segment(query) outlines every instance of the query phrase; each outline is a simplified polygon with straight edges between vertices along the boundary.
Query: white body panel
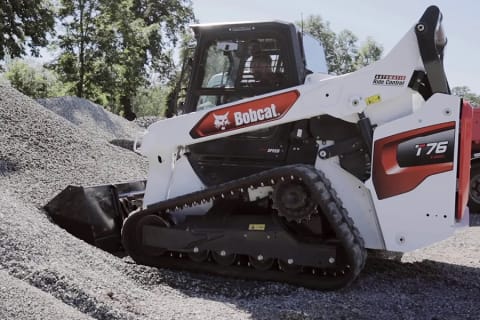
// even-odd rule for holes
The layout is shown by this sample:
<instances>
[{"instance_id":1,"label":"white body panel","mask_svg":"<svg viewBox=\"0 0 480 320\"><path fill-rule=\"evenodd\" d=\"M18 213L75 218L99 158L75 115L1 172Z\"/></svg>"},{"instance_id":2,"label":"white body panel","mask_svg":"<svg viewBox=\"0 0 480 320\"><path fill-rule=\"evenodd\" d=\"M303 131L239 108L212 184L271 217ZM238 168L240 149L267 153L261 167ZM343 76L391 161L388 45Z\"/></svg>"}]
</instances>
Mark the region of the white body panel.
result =
<instances>
[{"instance_id":1,"label":"white body panel","mask_svg":"<svg viewBox=\"0 0 480 320\"><path fill-rule=\"evenodd\" d=\"M457 179L457 156L458 148L455 148L453 170L429 176L411 191L394 196L379 200L371 178L365 185L372 191L373 199L384 238L387 250L404 252L423 247L448 237L457 229L463 226L464 222L455 222L455 203ZM460 101L458 97L439 94L431 97L426 104L415 113L380 126L374 131L374 141L410 130L452 121L456 122L455 139L455 146L458 146ZM465 218L468 219L468 213Z\"/></svg>"},{"instance_id":2,"label":"white body panel","mask_svg":"<svg viewBox=\"0 0 480 320\"><path fill-rule=\"evenodd\" d=\"M181 147L268 127L309 118L319 115L326 114L352 122L358 121L358 112L365 112L377 125L386 122L412 112L412 101L417 93L407 87L407 81L401 86L381 86L372 84L376 75L382 74L391 75L404 75L409 77L414 70L422 70L421 59L416 41L413 27L388 56L359 71L345 75L333 77L312 77L307 79L304 85L275 92L275 94L296 90L301 94L287 113L274 121L260 123L251 126L213 135L195 139L190 136L190 130L205 116L211 111L216 109L220 110L238 104L238 102L223 105L212 109L199 111L160 121L151 125L144 137L139 151L148 158L150 165L146 194L146 205L168 198L168 190L173 168L174 157L172 155ZM367 108L366 99L372 96L380 96L380 101ZM243 100L242 103L259 99L273 94L265 95ZM162 163L157 160L160 155Z\"/></svg>"},{"instance_id":3,"label":"white body panel","mask_svg":"<svg viewBox=\"0 0 480 320\"><path fill-rule=\"evenodd\" d=\"M146 192L144 199L144 204L149 205L159 201L159 196L163 199L169 199L184 194L200 190L204 188L204 184L200 180L194 172L189 162L183 154L176 154L170 161L170 167L163 165L164 159L161 164L158 159L159 158L149 157L149 170L147 179L150 190L163 190L164 194L160 194L159 192ZM161 179L158 178L160 174L163 175Z\"/></svg>"},{"instance_id":4,"label":"white body panel","mask_svg":"<svg viewBox=\"0 0 480 320\"><path fill-rule=\"evenodd\" d=\"M364 183L340 167L335 158L327 160L316 159L315 168L322 171L331 182L333 187L337 192L341 198L343 205L347 210L350 217L354 220L355 224L365 241L365 247L372 249L386 249L377 217L370 190L364 184Z\"/></svg>"},{"instance_id":5,"label":"white body panel","mask_svg":"<svg viewBox=\"0 0 480 320\"><path fill-rule=\"evenodd\" d=\"M340 76L309 76L304 85L216 107L212 109L199 111L160 121L150 126L139 151L149 159L150 164L144 206L176 196L205 188L182 155L177 156L177 151L194 144L313 117L325 114L351 122L357 122L362 111L376 126L374 140L433 123L458 120L459 108L459 98L441 95L432 98L426 103L418 93L408 87L408 82L414 71L425 71L413 27L392 51L383 59L356 72ZM429 177L413 190L394 197L378 200L372 182L363 183L335 164L318 160L315 166L328 176L366 242L366 247L399 251L408 251L445 238L462 224L455 222L456 164L454 170ZM208 135L194 138L189 133L213 112L226 116L226 112L232 107L295 90L299 96L286 112L266 121L259 121L246 127L231 128ZM397 82L381 82L382 78L391 77ZM450 108L450 116L445 115L445 108ZM456 135L456 145L458 145L458 125Z\"/></svg>"}]
</instances>

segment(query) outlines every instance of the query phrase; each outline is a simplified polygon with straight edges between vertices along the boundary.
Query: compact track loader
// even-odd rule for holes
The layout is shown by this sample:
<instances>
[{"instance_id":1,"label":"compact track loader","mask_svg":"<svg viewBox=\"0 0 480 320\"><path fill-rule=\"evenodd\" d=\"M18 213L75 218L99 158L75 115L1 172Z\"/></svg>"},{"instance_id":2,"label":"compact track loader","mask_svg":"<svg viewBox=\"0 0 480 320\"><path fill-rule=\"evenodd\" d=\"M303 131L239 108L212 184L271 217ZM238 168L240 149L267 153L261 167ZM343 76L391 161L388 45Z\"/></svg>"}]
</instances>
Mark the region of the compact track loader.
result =
<instances>
[{"instance_id":1,"label":"compact track loader","mask_svg":"<svg viewBox=\"0 0 480 320\"><path fill-rule=\"evenodd\" d=\"M349 285L363 269L368 249L404 252L427 246L450 236L457 230L468 225L468 200L473 111L470 105L451 94L443 66L446 38L441 24L442 16L438 8L432 5L386 57L356 72L338 76L328 75L323 51L319 43L298 31L294 25L276 21L192 26L198 45L182 74L189 75L183 103L174 98L169 112L172 117L150 125L137 150L150 160L147 181L91 187L69 186L45 207L55 221L77 236L104 249L112 251L122 248L138 263L153 266L177 268L252 279L281 281L319 289L334 289ZM260 81L254 62L261 55L268 81ZM183 92L179 86L176 97Z\"/></svg>"}]
</instances>

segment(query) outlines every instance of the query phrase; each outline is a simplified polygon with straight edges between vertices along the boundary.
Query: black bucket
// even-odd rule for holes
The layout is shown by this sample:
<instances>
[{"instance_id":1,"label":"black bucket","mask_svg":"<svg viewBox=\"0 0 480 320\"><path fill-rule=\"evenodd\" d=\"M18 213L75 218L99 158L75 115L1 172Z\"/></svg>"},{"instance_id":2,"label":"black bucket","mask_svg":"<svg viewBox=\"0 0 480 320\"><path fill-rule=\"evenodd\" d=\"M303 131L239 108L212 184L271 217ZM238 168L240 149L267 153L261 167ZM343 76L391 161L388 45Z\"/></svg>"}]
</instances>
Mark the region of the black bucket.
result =
<instances>
[{"instance_id":1,"label":"black bucket","mask_svg":"<svg viewBox=\"0 0 480 320\"><path fill-rule=\"evenodd\" d=\"M121 229L123 221L130 211L141 206L146 183L145 181L137 181L125 183L94 186L86 187L70 185L62 191L45 206L47 212L54 222L75 236L103 250L114 253L122 250L121 243Z\"/></svg>"}]
</instances>

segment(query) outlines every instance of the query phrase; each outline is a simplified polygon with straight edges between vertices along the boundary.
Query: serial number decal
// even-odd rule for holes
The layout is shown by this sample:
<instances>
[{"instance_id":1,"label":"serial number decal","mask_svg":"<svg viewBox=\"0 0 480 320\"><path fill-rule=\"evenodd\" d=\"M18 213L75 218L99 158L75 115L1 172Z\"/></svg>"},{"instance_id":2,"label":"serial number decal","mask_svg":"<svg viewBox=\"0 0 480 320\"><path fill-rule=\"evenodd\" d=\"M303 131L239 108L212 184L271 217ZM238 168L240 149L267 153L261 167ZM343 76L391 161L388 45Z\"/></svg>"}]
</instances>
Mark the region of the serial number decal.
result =
<instances>
[{"instance_id":1,"label":"serial number decal","mask_svg":"<svg viewBox=\"0 0 480 320\"><path fill-rule=\"evenodd\" d=\"M297 90L287 92L251 101L234 105L227 107L213 110L207 113L193 128L190 132L191 138L198 138L238 129L263 123L279 119L283 117L293 105L300 95Z\"/></svg>"}]
</instances>

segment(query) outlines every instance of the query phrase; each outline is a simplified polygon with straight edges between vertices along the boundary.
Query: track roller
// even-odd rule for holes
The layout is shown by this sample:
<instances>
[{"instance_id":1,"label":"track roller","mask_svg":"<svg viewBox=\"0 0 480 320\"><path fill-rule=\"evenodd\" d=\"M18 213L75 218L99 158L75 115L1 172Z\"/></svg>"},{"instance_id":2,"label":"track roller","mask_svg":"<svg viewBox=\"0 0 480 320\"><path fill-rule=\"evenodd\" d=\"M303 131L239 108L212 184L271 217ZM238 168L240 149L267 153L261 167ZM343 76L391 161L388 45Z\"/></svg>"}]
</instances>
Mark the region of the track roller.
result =
<instances>
[{"instance_id":1,"label":"track roller","mask_svg":"<svg viewBox=\"0 0 480 320\"><path fill-rule=\"evenodd\" d=\"M275 259L271 258L267 258L263 257L260 253L257 257L249 256L249 262L252 267L256 269L261 271L265 271L270 269L274 266Z\"/></svg>"},{"instance_id":2,"label":"track roller","mask_svg":"<svg viewBox=\"0 0 480 320\"><path fill-rule=\"evenodd\" d=\"M212 251L212 257L214 261L218 264L222 266L228 266L234 264L235 261L237 257L237 255L232 253L233 254L229 254L227 253L223 250L219 251Z\"/></svg>"},{"instance_id":3,"label":"track roller","mask_svg":"<svg viewBox=\"0 0 480 320\"><path fill-rule=\"evenodd\" d=\"M202 262L207 260L209 256L209 251L207 250L199 250L199 248L195 247L191 253L188 253L188 257L193 261L198 262Z\"/></svg>"}]
</instances>

